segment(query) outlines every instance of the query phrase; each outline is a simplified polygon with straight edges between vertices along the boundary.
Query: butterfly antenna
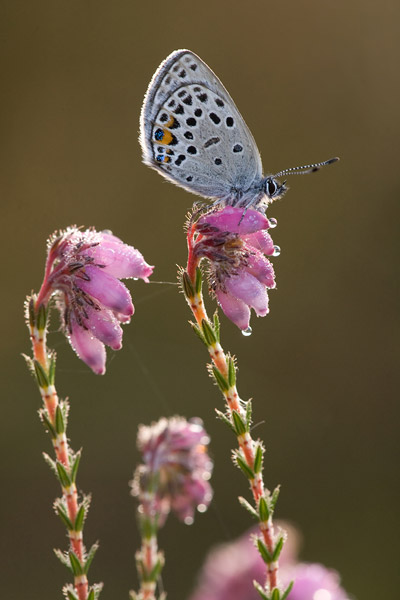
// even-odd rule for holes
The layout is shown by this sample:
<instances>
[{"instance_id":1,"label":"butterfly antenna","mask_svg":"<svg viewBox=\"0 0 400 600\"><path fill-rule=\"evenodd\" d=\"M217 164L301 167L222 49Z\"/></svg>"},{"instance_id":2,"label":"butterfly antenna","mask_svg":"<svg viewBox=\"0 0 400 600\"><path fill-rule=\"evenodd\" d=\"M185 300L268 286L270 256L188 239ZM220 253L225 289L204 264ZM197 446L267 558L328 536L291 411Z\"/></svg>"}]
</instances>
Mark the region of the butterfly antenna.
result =
<instances>
[{"instance_id":1,"label":"butterfly antenna","mask_svg":"<svg viewBox=\"0 0 400 600\"><path fill-rule=\"evenodd\" d=\"M331 164L340 160L337 156L328 160L318 163L296 167L291 168L283 170L278 173L274 175L274 178L278 178L285 175L292 175L299 174L299 175L312 173L317 171L323 167Z\"/></svg>"}]
</instances>

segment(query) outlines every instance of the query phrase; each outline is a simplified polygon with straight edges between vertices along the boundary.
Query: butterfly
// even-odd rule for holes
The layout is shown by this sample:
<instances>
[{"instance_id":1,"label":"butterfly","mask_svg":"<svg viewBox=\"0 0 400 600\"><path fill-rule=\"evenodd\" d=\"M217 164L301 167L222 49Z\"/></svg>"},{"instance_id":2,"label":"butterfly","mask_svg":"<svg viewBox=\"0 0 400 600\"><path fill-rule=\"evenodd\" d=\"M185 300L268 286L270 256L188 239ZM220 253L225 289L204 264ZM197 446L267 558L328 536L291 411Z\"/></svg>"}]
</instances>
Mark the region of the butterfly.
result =
<instances>
[{"instance_id":1,"label":"butterfly","mask_svg":"<svg viewBox=\"0 0 400 600\"><path fill-rule=\"evenodd\" d=\"M230 95L213 71L195 54L189 50L177 50L168 56L153 75L144 99L140 121L140 140L144 162L169 180L191 192L212 200L215 204L259 208L280 197L287 191L286 182L280 183L277 178L291 174L304 174L316 171L322 167L337 161L336 157L323 162L287 169L273 175L264 176L261 158L255 140Z\"/></svg>"}]
</instances>

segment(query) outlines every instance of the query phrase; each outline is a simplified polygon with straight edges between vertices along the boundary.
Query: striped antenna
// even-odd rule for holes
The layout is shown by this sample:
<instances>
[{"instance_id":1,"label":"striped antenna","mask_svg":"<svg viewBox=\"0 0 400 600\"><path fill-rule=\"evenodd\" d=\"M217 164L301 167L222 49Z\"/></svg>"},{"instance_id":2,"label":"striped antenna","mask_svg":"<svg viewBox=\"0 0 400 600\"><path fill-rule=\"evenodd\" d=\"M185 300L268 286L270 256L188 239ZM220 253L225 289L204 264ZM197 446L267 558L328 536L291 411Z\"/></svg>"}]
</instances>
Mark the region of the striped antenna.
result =
<instances>
[{"instance_id":1,"label":"striped antenna","mask_svg":"<svg viewBox=\"0 0 400 600\"><path fill-rule=\"evenodd\" d=\"M312 173L317 171L321 168L325 166L329 165L340 160L338 157L335 157L330 159L323 162L302 166L286 169L274 175L273 177L276 178L287 175L292 175L299 174L299 175Z\"/></svg>"}]
</instances>

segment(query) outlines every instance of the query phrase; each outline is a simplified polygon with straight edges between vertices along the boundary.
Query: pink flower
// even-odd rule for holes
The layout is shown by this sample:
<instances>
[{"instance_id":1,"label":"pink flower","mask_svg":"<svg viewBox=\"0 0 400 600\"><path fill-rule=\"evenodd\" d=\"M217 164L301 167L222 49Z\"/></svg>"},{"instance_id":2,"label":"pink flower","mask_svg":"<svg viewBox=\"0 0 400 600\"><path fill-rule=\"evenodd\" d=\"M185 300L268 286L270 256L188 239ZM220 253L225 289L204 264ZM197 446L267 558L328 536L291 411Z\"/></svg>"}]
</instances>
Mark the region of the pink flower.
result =
<instances>
[{"instance_id":1,"label":"pink flower","mask_svg":"<svg viewBox=\"0 0 400 600\"><path fill-rule=\"evenodd\" d=\"M253 543L250 536L252 530L230 543L222 545L211 551L200 574L198 587L189 600L256 600L261 598L253 585L254 580L263 583L265 579L265 565ZM296 562L298 539L298 534L294 528L289 526L288 539L283 548L280 558L280 578L284 590L294 579L294 585L287 600L348 600L348 595L340 585L340 578L336 572L319 564Z\"/></svg>"},{"instance_id":2,"label":"pink flower","mask_svg":"<svg viewBox=\"0 0 400 600\"><path fill-rule=\"evenodd\" d=\"M104 374L106 357L105 344L117 351L122 345L122 330L120 324L128 322L134 312L134 308L129 290L118 279L125 278L140 278L147 282L153 270L145 261L141 253L108 232L96 232L93 228L82 231L75 227L71 227L53 235L49 240L45 277L37 302L46 303L52 295L56 294L57 304L62 316L66 333L71 345L79 357L97 374Z\"/></svg>"},{"instance_id":3,"label":"pink flower","mask_svg":"<svg viewBox=\"0 0 400 600\"><path fill-rule=\"evenodd\" d=\"M206 450L209 440L200 420L193 419L188 421L181 417L174 417L169 419L163 418L149 426L140 425L137 440L138 447L142 454L144 464L140 466L136 472L132 487L132 494L138 497L144 505L150 488L155 493L155 502L159 516L159 524L162 525L171 509L177 514L178 518L189 524L193 522L193 516L196 508L202 512L206 510L212 498L212 489L209 483L213 466Z\"/></svg>"},{"instance_id":4,"label":"pink flower","mask_svg":"<svg viewBox=\"0 0 400 600\"><path fill-rule=\"evenodd\" d=\"M205 214L196 222L196 230L199 235L193 248L196 258L208 258L210 266L210 288L214 293L225 315L244 331L249 330L250 316L250 308L254 309L257 316L265 316L269 311L267 290L275 287L275 277L272 265L266 256L277 255L279 250L274 244L267 230L277 224L275 220L269 220L258 211L249 209L244 214L242 208L228 206L220 210Z\"/></svg>"}]
</instances>

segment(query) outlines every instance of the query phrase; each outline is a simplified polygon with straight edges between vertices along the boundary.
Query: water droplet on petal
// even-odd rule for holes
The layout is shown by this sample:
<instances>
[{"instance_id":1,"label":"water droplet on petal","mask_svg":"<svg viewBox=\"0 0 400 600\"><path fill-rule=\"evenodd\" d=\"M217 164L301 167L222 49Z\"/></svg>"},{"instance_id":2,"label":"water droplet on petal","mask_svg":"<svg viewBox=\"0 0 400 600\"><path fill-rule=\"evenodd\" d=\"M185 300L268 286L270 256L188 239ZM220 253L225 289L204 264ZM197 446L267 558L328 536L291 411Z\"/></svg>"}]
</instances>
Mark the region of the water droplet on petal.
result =
<instances>
[{"instance_id":1,"label":"water droplet on petal","mask_svg":"<svg viewBox=\"0 0 400 600\"><path fill-rule=\"evenodd\" d=\"M184 523L187 525L192 525L194 521L193 517L189 516L188 516L184 518Z\"/></svg>"},{"instance_id":2,"label":"water droplet on petal","mask_svg":"<svg viewBox=\"0 0 400 600\"><path fill-rule=\"evenodd\" d=\"M275 218L270 218L268 219L269 227L271 228L275 228L277 225L277 219Z\"/></svg>"},{"instance_id":3,"label":"water droplet on petal","mask_svg":"<svg viewBox=\"0 0 400 600\"><path fill-rule=\"evenodd\" d=\"M197 507L198 512L203 513L207 510L207 506L203 503L200 503Z\"/></svg>"},{"instance_id":4,"label":"water droplet on petal","mask_svg":"<svg viewBox=\"0 0 400 600\"><path fill-rule=\"evenodd\" d=\"M274 250L272 256L276 257L280 255L281 251L281 249L278 245L274 245Z\"/></svg>"},{"instance_id":5,"label":"water droplet on petal","mask_svg":"<svg viewBox=\"0 0 400 600\"><path fill-rule=\"evenodd\" d=\"M251 335L252 333L252 329L250 326L248 327L244 330L242 330L242 335L247 337Z\"/></svg>"}]
</instances>

